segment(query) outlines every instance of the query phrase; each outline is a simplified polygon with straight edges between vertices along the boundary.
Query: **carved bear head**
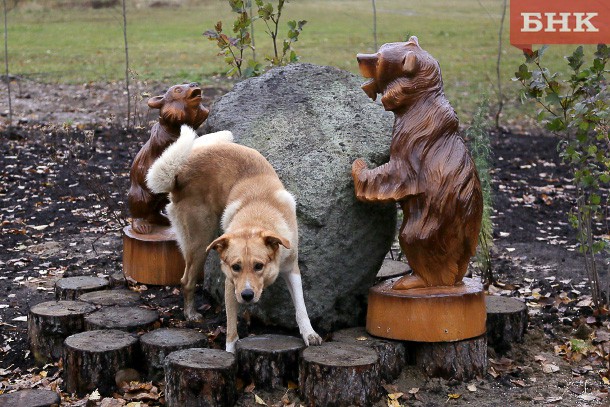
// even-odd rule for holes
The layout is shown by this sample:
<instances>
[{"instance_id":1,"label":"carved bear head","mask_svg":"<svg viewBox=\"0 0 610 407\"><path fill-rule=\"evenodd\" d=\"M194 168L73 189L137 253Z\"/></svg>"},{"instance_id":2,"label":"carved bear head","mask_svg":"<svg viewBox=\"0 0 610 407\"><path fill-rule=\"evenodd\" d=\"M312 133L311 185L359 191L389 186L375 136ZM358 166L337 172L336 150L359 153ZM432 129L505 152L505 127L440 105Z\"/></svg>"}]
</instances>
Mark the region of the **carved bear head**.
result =
<instances>
[{"instance_id":1,"label":"carved bear head","mask_svg":"<svg viewBox=\"0 0 610 407\"><path fill-rule=\"evenodd\" d=\"M385 109L391 111L409 107L415 100L419 99L422 93L442 91L442 81L440 69L437 61L419 46L417 37L413 36L406 42L383 44L376 54L358 54L357 59L361 75L371 79L362 85L362 88L371 99L376 100L378 94L382 95L381 101Z\"/></svg>"},{"instance_id":2,"label":"carved bear head","mask_svg":"<svg viewBox=\"0 0 610 407\"><path fill-rule=\"evenodd\" d=\"M155 109L160 109L160 124L171 127L178 130L181 125L186 124L196 129L203 123L208 116L209 111L202 103L202 92L197 83L174 85L163 95L151 97L148 101L148 107Z\"/></svg>"}]
</instances>

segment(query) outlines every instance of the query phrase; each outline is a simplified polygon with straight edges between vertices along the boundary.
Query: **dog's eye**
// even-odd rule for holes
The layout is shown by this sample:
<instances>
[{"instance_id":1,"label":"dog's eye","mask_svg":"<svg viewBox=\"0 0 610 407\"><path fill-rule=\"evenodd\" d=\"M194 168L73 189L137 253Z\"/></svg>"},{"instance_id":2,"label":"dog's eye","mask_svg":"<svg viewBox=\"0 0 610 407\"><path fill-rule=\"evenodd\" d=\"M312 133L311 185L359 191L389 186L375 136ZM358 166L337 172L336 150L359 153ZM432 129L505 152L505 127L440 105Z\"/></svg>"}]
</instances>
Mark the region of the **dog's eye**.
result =
<instances>
[{"instance_id":1,"label":"dog's eye","mask_svg":"<svg viewBox=\"0 0 610 407\"><path fill-rule=\"evenodd\" d=\"M242 271L241 270L241 265L239 264L233 264L231 267L233 271L238 272Z\"/></svg>"},{"instance_id":2,"label":"dog's eye","mask_svg":"<svg viewBox=\"0 0 610 407\"><path fill-rule=\"evenodd\" d=\"M254 266L254 270L256 271L260 271L264 268L264 264L262 263L255 263Z\"/></svg>"}]
</instances>

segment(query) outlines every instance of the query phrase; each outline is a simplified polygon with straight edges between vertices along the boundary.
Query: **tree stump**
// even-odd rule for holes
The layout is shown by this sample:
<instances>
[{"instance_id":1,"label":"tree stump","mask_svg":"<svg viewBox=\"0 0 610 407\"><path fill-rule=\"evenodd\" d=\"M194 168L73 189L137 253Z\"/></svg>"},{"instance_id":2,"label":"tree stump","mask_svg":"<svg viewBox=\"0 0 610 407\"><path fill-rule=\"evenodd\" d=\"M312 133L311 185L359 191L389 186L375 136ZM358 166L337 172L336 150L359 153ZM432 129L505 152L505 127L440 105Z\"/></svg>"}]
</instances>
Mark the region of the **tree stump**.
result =
<instances>
[{"instance_id":1,"label":"tree stump","mask_svg":"<svg viewBox=\"0 0 610 407\"><path fill-rule=\"evenodd\" d=\"M64 371L63 375L66 392L82 394L89 393L97 388L101 395L110 396L115 388L115 375L122 369L136 367L137 346L138 338L128 333L117 330L97 330L88 331L73 335L66 339L64 345Z\"/></svg>"},{"instance_id":2,"label":"tree stump","mask_svg":"<svg viewBox=\"0 0 610 407\"><path fill-rule=\"evenodd\" d=\"M0 395L0 407L58 407L61 401L60 396L55 392L50 390L34 389L29 389L27 390L22 390L12 393Z\"/></svg>"},{"instance_id":3,"label":"tree stump","mask_svg":"<svg viewBox=\"0 0 610 407\"><path fill-rule=\"evenodd\" d=\"M41 303L32 307L29 311L28 318L28 336L30 348L35 361L39 364L43 364L59 360L62 355L64 339L69 336L81 332L85 330L84 316L95 311L96 307L90 304L78 301L50 301Z\"/></svg>"},{"instance_id":4,"label":"tree stump","mask_svg":"<svg viewBox=\"0 0 610 407\"><path fill-rule=\"evenodd\" d=\"M486 322L485 297L482 284L478 281L470 278L463 278L463 285L419 288L406 290L396 290L392 288L397 279L387 280L372 287L369 291L366 330L374 336L405 341L426 342L451 342L480 336L486 332L485 320Z\"/></svg>"},{"instance_id":5,"label":"tree stump","mask_svg":"<svg viewBox=\"0 0 610 407\"><path fill-rule=\"evenodd\" d=\"M165 390L166 405L170 407L231 406L237 401L236 382L235 376L237 370L237 366L234 355L225 351L210 349L192 348L173 352L166 358L164 364L166 385Z\"/></svg>"},{"instance_id":6,"label":"tree stump","mask_svg":"<svg viewBox=\"0 0 610 407\"><path fill-rule=\"evenodd\" d=\"M94 305L103 306L123 306L136 304L140 299L140 294L126 289L118 289L114 290L107 290L90 292L83 294L78 297L79 301L83 301Z\"/></svg>"},{"instance_id":7,"label":"tree stump","mask_svg":"<svg viewBox=\"0 0 610 407\"><path fill-rule=\"evenodd\" d=\"M118 271L110 275L109 280L109 281L111 288L123 288L127 286L127 282L124 274L123 271Z\"/></svg>"},{"instance_id":8,"label":"tree stump","mask_svg":"<svg viewBox=\"0 0 610 407\"><path fill-rule=\"evenodd\" d=\"M380 387L379 358L374 350L367 347L338 342L329 342L318 346L311 346L303 351L299 369L299 384L301 393L309 406L369 406L381 396Z\"/></svg>"},{"instance_id":9,"label":"tree stump","mask_svg":"<svg viewBox=\"0 0 610 407\"><path fill-rule=\"evenodd\" d=\"M416 365L420 367L425 374L430 377L440 377L446 379L454 379L460 381L466 381L478 377L483 377L488 369L486 334L478 337L454 342L417 343L415 350Z\"/></svg>"},{"instance_id":10,"label":"tree stump","mask_svg":"<svg viewBox=\"0 0 610 407\"><path fill-rule=\"evenodd\" d=\"M89 276L77 276L73 277L62 278L57 281L55 285L55 289L56 299L61 300L75 300L82 294L88 292L102 290L110 288L107 280L102 278Z\"/></svg>"},{"instance_id":11,"label":"tree stump","mask_svg":"<svg viewBox=\"0 0 610 407\"><path fill-rule=\"evenodd\" d=\"M487 336L488 346L491 346L497 353L504 353L510 350L515 342L523 342L523 338L528 324L528 314L527 307L525 303L514 298L497 296L486 296L487 320Z\"/></svg>"},{"instance_id":12,"label":"tree stump","mask_svg":"<svg viewBox=\"0 0 610 407\"><path fill-rule=\"evenodd\" d=\"M149 380L160 381L163 377L163 364L166 357L171 353L182 349L193 348L201 348L206 347L208 342L206 335L197 331L190 329L168 328L160 328L147 333L141 336L140 343L147 369Z\"/></svg>"},{"instance_id":13,"label":"tree stump","mask_svg":"<svg viewBox=\"0 0 610 407\"><path fill-rule=\"evenodd\" d=\"M126 277L130 277L136 281L141 283L155 285L180 285L180 280L184 273L185 263L176 241L174 231L169 227L153 225L153 232L145 235L134 232L130 224L124 228L123 242L124 246L123 261L123 269Z\"/></svg>"},{"instance_id":14,"label":"tree stump","mask_svg":"<svg viewBox=\"0 0 610 407\"><path fill-rule=\"evenodd\" d=\"M147 331L154 328L155 323L159 320L159 313L154 310L147 309L135 307L114 307L102 309L86 317L85 318L85 326L86 330L115 329L130 332Z\"/></svg>"},{"instance_id":15,"label":"tree stump","mask_svg":"<svg viewBox=\"0 0 610 407\"><path fill-rule=\"evenodd\" d=\"M380 370L381 380L387 383L391 383L399 376L407 361L407 352L404 342L397 341L379 338L369 335L364 327L357 327L340 330L332 334L332 341L341 342L370 347L376 351L379 357Z\"/></svg>"},{"instance_id":16,"label":"tree stump","mask_svg":"<svg viewBox=\"0 0 610 407\"><path fill-rule=\"evenodd\" d=\"M238 375L247 383L253 382L257 388L267 389L284 388L288 386L288 381L298 383L299 361L299 352L306 347L302 338L280 335L261 335L242 339L237 342L236 350L238 369Z\"/></svg>"}]
</instances>

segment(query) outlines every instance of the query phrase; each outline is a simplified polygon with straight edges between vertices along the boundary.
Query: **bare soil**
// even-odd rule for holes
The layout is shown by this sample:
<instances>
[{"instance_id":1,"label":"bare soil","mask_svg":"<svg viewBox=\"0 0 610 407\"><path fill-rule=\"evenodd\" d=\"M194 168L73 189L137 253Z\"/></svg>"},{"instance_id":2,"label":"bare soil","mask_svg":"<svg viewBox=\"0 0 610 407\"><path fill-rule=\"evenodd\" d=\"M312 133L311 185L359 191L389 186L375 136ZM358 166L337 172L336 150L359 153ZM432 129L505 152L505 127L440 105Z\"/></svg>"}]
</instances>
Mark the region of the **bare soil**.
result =
<instances>
[{"instance_id":1,"label":"bare soil","mask_svg":"<svg viewBox=\"0 0 610 407\"><path fill-rule=\"evenodd\" d=\"M23 388L61 388L60 364L36 367L28 349L25 317L31 305L54 299L53 284L58 278L75 275L109 276L121 270L122 243L120 231L128 218L125 202L131 161L148 136L148 127L156 114L145 107L146 96L136 104L136 129L125 130L123 87L117 84L53 85L29 83L20 90L14 89L15 128L3 127L0 133L0 345L0 393ZM529 405L587 406L608 404L608 354L610 350L607 315L594 314L583 261L576 248L576 234L568 223L568 214L574 202L575 191L570 185L570 174L557 155L557 138L542 133L506 132L492 134L495 241L492 258L497 283L489 287L489 294L519 297L527 303L531 320L524 344L517 344L508 355L497 355L490 349L490 370L486 376L466 384L424 377L414 366L407 368L396 383L388 384L385 389L403 405L439 406L447 404L484 406ZM224 318L221 305L211 303L204 294L198 296L206 323L191 325L183 320L180 290L176 287L149 287L132 284L131 289L140 291L147 305L160 311L162 326L191 326L207 334L211 347L224 347ZM250 389L244 382L238 406L256 406L255 394L269 405L300 405L297 389L269 392ZM62 405L125 405L126 397L101 401L74 398L62 392ZM263 327L245 318L240 323L241 334L279 331L272 327ZM208 104L227 90L220 85L204 89ZM161 94L169 84L145 85L150 95ZM163 405L158 397L143 400L144 405ZM377 405L384 406L393 401L385 396ZM0 113L8 110L5 101L0 101ZM603 282L608 280L606 267L602 272Z\"/></svg>"}]
</instances>

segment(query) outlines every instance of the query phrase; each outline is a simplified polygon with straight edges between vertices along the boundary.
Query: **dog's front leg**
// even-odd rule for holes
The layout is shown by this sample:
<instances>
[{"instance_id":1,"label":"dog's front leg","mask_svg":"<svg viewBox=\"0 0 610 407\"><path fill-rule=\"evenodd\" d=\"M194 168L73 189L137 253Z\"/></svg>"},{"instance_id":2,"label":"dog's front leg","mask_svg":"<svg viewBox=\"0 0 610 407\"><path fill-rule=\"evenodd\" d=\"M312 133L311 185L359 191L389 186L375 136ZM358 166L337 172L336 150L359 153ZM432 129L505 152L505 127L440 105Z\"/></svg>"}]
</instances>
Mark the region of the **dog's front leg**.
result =
<instances>
[{"instance_id":1,"label":"dog's front leg","mask_svg":"<svg viewBox=\"0 0 610 407\"><path fill-rule=\"evenodd\" d=\"M321 337L314 331L309 318L304 301L301 276L299 272L298 265L295 264L294 271L282 273L281 274L285 281L289 290L296 312L296 320L299 327L299 330L306 345L320 345L322 341Z\"/></svg>"},{"instance_id":2,"label":"dog's front leg","mask_svg":"<svg viewBox=\"0 0 610 407\"><path fill-rule=\"evenodd\" d=\"M235 290L234 283L228 277L225 281L225 302L227 321L226 344L226 351L233 353L235 352L235 345L238 339L237 326L237 315L239 306L235 294Z\"/></svg>"}]
</instances>

